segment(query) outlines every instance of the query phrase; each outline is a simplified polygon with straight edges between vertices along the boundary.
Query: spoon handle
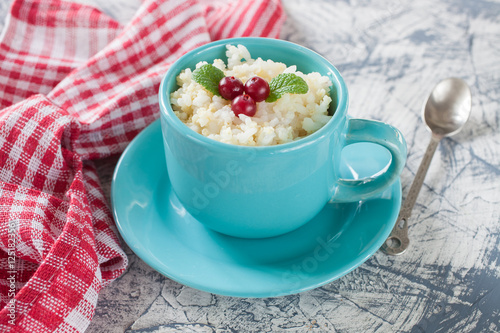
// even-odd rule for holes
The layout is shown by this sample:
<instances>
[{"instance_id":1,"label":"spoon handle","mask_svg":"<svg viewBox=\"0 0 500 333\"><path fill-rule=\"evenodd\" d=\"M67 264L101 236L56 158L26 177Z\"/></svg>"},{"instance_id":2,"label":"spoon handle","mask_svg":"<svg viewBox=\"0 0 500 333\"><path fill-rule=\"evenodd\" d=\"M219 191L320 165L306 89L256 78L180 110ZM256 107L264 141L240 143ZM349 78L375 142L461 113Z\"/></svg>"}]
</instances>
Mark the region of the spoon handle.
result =
<instances>
[{"instance_id":1,"label":"spoon handle","mask_svg":"<svg viewBox=\"0 0 500 333\"><path fill-rule=\"evenodd\" d=\"M433 134L411 186L403 206L400 211L395 225L388 238L381 248L386 254L395 255L402 254L407 248L409 244L408 231L408 220L411 216L411 212L416 202L419 193L422 186L427 172L437 147L442 137L437 135Z\"/></svg>"}]
</instances>

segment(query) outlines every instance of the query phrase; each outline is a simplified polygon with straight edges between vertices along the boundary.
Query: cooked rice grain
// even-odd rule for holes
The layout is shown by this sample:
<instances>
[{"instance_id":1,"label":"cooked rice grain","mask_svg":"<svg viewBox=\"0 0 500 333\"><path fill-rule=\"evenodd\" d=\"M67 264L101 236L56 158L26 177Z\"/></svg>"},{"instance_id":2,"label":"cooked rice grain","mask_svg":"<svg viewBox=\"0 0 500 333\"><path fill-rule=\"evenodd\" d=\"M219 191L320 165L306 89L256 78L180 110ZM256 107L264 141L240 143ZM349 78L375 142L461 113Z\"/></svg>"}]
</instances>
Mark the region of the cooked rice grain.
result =
<instances>
[{"instance_id":1,"label":"cooked rice grain","mask_svg":"<svg viewBox=\"0 0 500 333\"><path fill-rule=\"evenodd\" d=\"M302 138L316 131L326 124L332 118L328 114L329 105L332 100L329 94L329 88L332 84L328 77L322 76L316 72L304 74L296 70L296 66L287 67L285 64L259 58L253 60L248 50L242 45L234 46L228 44L226 53L228 60L227 66L222 59L216 59L212 64L224 72L226 76L234 76L240 79L243 83L254 76L260 76L269 82L280 73L294 73L305 80L309 88L307 94L285 94L275 102L271 103L261 102L257 104L257 112L252 118L244 115L235 116L231 109L230 101L224 99L209 92L202 86L192 80L192 72L189 68L181 72L177 78L177 82L180 88L171 94L172 107L175 113L189 128L209 138L226 143L249 146L265 146L286 143ZM195 66L198 68L207 62L200 62Z\"/></svg>"}]
</instances>

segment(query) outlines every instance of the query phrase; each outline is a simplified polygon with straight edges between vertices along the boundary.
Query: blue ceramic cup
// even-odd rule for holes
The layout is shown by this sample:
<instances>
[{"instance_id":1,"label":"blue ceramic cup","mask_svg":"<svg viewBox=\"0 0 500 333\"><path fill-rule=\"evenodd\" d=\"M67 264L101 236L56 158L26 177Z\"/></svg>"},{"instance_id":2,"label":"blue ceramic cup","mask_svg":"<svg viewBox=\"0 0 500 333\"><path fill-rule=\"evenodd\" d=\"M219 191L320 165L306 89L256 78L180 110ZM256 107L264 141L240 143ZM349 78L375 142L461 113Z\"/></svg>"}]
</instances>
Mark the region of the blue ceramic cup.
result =
<instances>
[{"instance_id":1,"label":"blue ceramic cup","mask_svg":"<svg viewBox=\"0 0 500 333\"><path fill-rule=\"evenodd\" d=\"M291 231L308 222L329 202L352 202L367 199L384 190L398 178L406 162L406 144L400 132L392 126L376 121L350 118L347 114L348 106L348 92L342 77L335 67L318 54L304 47L286 41L262 38L234 38L206 44L184 55L170 67L162 81L159 93L162 129L168 172L173 190L188 213L209 228L228 235L247 238L260 238L280 235ZM297 70L307 73L318 72L329 77L333 84L330 93L333 100L329 112L334 115L327 124L315 133L294 142L274 146L254 147L232 145L215 141L193 131L174 115L169 94L178 89L176 78L184 68L194 69L196 64L201 61L211 62L216 58L225 60L226 44L245 45L254 59L258 57L297 66ZM392 156L391 163L385 171L371 177L357 180L339 178L340 155L344 146L359 142L370 142L379 144L388 149Z\"/></svg>"}]
</instances>

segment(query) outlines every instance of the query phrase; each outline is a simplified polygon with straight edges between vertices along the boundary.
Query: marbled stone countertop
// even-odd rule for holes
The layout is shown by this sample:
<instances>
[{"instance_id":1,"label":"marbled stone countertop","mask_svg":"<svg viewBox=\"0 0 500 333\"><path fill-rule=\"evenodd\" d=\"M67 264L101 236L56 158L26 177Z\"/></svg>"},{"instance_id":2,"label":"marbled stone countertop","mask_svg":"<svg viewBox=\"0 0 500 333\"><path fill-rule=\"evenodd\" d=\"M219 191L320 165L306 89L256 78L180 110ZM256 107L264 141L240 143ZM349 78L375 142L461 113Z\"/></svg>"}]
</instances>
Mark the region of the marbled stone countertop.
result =
<instances>
[{"instance_id":1,"label":"marbled stone countertop","mask_svg":"<svg viewBox=\"0 0 500 333\"><path fill-rule=\"evenodd\" d=\"M401 177L404 200L431 136L420 118L422 105L434 85L443 78L454 76L462 78L471 86L473 109L469 122L458 135L443 140L438 148L410 219L409 233L412 241L406 253L400 256L388 256L380 251L352 272L337 280L317 289L286 297L247 299L220 296L183 286L157 273L125 246L130 263L126 272L101 292L95 316L87 332L416 332L500 332L500 130L500 5L499 1L435 0L358 0L330 1L282 0L288 16L280 37L313 49L335 64L344 77L350 92L350 114L355 117L380 120L400 128L408 143L408 160ZM134 0L114 0L105 2L85 0L124 23L132 16L139 3ZM101 178L108 192L115 158L100 163ZM0 10L4 18L9 1L1 1Z\"/></svg>"}]
</instances>

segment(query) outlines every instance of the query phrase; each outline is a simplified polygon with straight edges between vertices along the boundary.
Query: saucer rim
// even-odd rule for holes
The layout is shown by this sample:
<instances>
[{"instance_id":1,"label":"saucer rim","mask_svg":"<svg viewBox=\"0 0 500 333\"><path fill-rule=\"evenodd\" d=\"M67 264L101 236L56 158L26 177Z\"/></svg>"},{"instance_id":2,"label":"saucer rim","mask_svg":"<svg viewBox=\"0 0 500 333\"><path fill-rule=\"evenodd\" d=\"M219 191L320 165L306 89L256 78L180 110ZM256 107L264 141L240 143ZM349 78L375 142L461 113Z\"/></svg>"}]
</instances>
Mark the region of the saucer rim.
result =
<instances>
[{"instance_id":1,"label":"saucer rim","mask_svg":"<svg viewBox=\"0 0 500 333\"><path fill-rule=\"evenodd\" d=\"M160 124L160 119L157 119L138 134L124 150L117 163L113 174L111 186L111 200L112 212L118 231L125 242L137 256L157 272L183 285L197 289L202 291L224 296L247 298L261 298L285 296L299 293L326 285L353 271L376 253L390 233L396 222L399 209L392 210L393 221L387 220L389 222L384 230L369 248L366 249L364 256L353 257L351 263L328 278L317 283L305 284L304 286L293 288L284 288L278 292L263 292L259 293L251 292L228 290L211 287L209 285L182 278L181 274L174 274L165 270L161 267L161 262L152 259L146 254L141 253L141 246L137 246L135 241L131 239L124 227L120 221L115 202L118 198L115 194L115 189L119 174L126 159L137 145L142 146L141 142L157 131L161 131ZM400 208L402 199L402 191L400 178L399 178L387 188L392 190L393 196L392 201L396 200L393 205ZM332 271L336 270L335 266Z\"/></svg>"}]
</instances>

